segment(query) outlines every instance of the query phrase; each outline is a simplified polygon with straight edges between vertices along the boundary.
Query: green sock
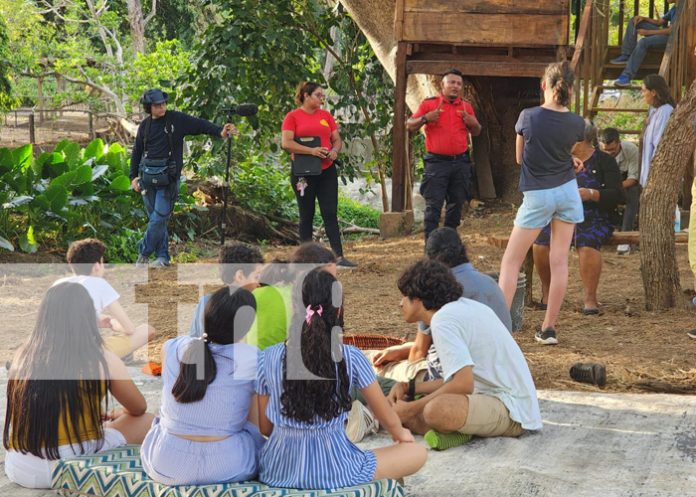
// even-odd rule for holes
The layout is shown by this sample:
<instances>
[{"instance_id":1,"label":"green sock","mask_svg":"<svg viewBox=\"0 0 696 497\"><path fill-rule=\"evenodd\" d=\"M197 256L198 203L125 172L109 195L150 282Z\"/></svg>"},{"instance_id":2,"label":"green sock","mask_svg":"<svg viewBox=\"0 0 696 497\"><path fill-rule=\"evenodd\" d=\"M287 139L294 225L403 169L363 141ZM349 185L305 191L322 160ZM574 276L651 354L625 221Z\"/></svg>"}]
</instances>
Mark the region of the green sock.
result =
<instances>
[{"instance_id":1,"label":"green sock","mask_svg":"<svg viewBox=\"0 0 696 497\"><path fill-rule=\"evenodd\" d=\"M462 445L468 442L472 439L472 435L459 433L460 432L445 433L441 433L434 430L430 430L423 436L429 447L435 450L444 450Z\"/></svg>"}]
</instances>

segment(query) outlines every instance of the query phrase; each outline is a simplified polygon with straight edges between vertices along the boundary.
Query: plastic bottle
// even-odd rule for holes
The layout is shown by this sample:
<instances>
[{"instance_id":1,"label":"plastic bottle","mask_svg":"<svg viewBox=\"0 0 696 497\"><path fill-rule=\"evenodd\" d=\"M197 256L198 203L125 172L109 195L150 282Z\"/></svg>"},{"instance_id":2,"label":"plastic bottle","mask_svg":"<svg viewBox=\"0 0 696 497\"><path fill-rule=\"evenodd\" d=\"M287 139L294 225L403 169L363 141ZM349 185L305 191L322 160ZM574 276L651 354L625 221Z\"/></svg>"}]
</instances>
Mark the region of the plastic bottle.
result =
<instances>
[{"instance_id":1,"label":"plastic bottle","mask_svg":"<svg viewBox=\"0 0 696 497\"><path fill-rule=\"evenodd\" d=\"M674 224L674 231L676 232L680 232L681 230L681 219L680 210L678 206L677 206L675 211Z\"/></svg>"}]
</instances>

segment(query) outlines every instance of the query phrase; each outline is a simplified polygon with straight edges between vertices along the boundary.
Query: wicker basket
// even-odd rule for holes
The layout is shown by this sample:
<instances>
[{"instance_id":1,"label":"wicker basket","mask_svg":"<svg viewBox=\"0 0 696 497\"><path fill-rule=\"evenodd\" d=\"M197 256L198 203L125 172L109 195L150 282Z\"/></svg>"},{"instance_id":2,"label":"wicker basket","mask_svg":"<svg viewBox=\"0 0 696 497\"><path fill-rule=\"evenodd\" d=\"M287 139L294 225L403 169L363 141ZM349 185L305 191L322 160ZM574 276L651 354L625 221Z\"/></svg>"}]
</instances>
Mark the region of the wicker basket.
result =
<instances>
[{"instance_id":1,"label":"wicker basket","mask_svg":"<svg viewBox=\"0 0 696 497\"><path fill-rule=\"evenodd\" d=\"M400 338L374 334L356 334L354 335L344 335L343 339L343 343L347 345L351 345L363 350L380 350L391 346L404 344L404 340Z\"/></svg>"}]
</instances>

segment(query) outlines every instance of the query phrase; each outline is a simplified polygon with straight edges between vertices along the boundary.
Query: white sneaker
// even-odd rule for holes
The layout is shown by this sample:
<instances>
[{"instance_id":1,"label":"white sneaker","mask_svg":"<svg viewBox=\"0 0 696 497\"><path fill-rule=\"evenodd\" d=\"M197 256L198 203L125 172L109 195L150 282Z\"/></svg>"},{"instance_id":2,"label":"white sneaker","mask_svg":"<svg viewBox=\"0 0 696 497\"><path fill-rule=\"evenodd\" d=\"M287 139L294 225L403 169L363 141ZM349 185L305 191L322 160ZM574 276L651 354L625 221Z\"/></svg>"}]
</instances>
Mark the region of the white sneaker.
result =
<instances>
[{"instance_id":1,"label":"white sneaker","mask_svg":"<svg viewBox=\"0 0 696 497\"><path fill-rule=\"evenodd\" d=\"M346 433L349 440L354 443L359 442L368 435L377 432L379 428L379 424L370 410L356 399L353 403L348 416L346 427Z\"/></svg>"},{"instance_id":2,"label":"white sneaker","mask_svg":"<svg viewBox=\"0 0 696 497\"><path fill-rule=\"evenodd\" d=\"M622 255L626 255L630 254L630 245L628 244L619 244L617 247L617 254Z\"/></svg>"}]
</instances>

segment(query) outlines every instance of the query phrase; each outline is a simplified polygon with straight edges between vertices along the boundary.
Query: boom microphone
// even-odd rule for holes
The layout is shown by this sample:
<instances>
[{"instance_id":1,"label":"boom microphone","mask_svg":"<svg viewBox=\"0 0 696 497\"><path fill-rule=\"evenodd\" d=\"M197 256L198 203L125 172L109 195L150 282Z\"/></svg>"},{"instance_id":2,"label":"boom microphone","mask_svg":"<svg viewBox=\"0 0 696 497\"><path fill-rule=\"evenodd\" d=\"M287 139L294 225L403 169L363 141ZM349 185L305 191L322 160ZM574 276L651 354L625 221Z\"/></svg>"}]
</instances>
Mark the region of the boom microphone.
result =
<instances>
[{"instance_id":1,"label":"boom microphone","mask_svg":"<svg viewBox=\"0 0 696 497\"><path fill-rule=\"evenodd\" d=\"M254 104L244 103L246 104L241 104L234 106L230 108L222 109L224 113L225 112L231 114L235 114L240 116L247 117L255 115L258 111L258 107Z\"/></svg>"}]
</instances>

